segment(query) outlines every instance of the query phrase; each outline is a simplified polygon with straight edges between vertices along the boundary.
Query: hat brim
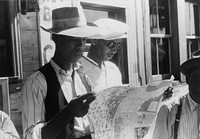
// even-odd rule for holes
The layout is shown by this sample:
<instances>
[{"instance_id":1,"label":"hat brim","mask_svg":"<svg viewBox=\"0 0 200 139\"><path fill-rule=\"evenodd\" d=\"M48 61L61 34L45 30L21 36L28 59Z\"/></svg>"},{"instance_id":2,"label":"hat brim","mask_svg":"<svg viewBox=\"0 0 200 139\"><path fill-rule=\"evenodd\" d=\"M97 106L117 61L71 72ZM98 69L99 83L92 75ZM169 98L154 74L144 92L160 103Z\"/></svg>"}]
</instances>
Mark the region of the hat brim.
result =
<instances>
[{"instance_id":1,"label":"hat brim","mask_svg":"<svg viewBox=\"0 0 200 139\"><path fill-rule=\"evenodd\" d=\"M86 26L83 26L71 28L65 28L59 29L51 28L47 29L41 26L40 26L43 30L53 34L64 35L74 37L81 37L81 38L90 36L96 34L99 30L99 29L95 24L88 22Z\"/></svg>"},{"instance_id":2,"label":"hat brim","mask_svg":"<svg viewBox=\"0 0 200 139\"><path fill-rule=\"evenodd\" d=\"M88 39L98 39L109 40L113 40L120 39L127 38L127 34L122 34L124 35L109 36L96 35L90 36L89 35Z\"/></svg>"},{"instance_id":3,"label":"hat brim","mask_svg":"<svg viewBox=\"0 0 200 139\"><path fill-rule=\"evenodd\" d=\"M192 59L191 59L183 63L180 67L180 71L185 75L190 75L191 71L195 68L200 68L200 58L194 58Z\"/></svg>"}]
</instances>

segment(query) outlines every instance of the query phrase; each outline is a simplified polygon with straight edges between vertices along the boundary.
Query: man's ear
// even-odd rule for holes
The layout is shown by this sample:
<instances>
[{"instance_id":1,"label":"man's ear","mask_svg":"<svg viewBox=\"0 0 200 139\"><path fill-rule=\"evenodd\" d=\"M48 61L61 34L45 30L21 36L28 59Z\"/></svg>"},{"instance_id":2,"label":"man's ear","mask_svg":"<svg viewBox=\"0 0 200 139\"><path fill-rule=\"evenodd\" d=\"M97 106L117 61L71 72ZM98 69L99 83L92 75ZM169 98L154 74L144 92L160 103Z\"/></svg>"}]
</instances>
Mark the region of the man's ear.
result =
<instances>
[{"instance_id":1,"label":"man's ear","mask_svg":"<svg viewBox=\"0 0 200 139\"><path fill-rule=\"evenodd\" d=\"M91 45L96 45L96 40L94 39L92 40L91 41Z\"/></svg>"},{"instance_id":2,"label":"man's ear","mask_svg":"<svg viewBox=\"0 0 200 139\"><path fill-rule=\"evenodd\" d=\"M189 84L189 78L190 78L188 74L186 74L186 83Z\"/></svg>"}]
</instances>

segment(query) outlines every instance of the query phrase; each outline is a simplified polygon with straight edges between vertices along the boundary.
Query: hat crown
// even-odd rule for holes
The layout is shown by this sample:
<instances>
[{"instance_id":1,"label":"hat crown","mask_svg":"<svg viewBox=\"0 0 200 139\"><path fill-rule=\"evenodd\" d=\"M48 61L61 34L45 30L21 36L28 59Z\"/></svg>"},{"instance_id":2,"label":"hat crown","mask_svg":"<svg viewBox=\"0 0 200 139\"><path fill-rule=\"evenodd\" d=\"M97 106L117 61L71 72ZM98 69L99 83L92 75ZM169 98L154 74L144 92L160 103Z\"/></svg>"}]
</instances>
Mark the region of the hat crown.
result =
<instances>
[{"instance_id":1,"label":"hat crown","mask_svg":"<svg viewBox=\"0 0 200 139\"><path fill-rule=\"evenodd\" d=\"M60 29L67 29L77 27L86 26L87 23L83 12L81 8L75 7L66 7L62 8L56 9L52 11L52 23L53 28Z\"/></svg>"},{"instance_id":2,"label":"hat crown","mask_svg":"<svg viewBox=\"0 0 200 139\"><path fill-rule=\"evenodd\" d=\"M192 56L192 58L188 60L181 64L180 69L181 72L185 75L190 75L190 73L196 69L199 69L200 67L200 49L196 51L195 51Z\"/></svg>"},{"instance_id":3,"label":"hat crown","mask_svg":"<svg viewBox=\"0 0 200 139\"><path fill-rule=\"evenodd\" d=\"M52 10L52 20L57 20L62 19L73 18L77 17L75 18L79 17L78 7L77 9L77 7L65 7L61 8Z\"/></svg>"},{"instance_id":4,"label":"hat crown","mask_svg":"<svg viewBox=\"0 0 200 139\"><path fill-rule=\"evenodd\" d=\"M112 40L123 38L126 38L127 36L126 34L128 30L128 26L127 24L117 20L106 18L101 18L103 19L99 19L94 22L94 24L95 24L99 27L99 31L98 33L94 35L89 37L89 38L93 39L97 39Z\"/></svg>"},{"instance_id":5,"label":"hat crown","mask_svg":"<svg viewBox=\"0 0 200 139\"><path fill-rule=\"evenodd\" d=\"M77 6L79 7L65 7L52 10L52 28L48 29L45 28L41 26L41 28L48 32L55 34L64 35L75 37L87 37L93 35L98 32L99 29L98 28L95 24L90 23L87 23L83 10L81 6Z\"/></svg>"}]
</instances>

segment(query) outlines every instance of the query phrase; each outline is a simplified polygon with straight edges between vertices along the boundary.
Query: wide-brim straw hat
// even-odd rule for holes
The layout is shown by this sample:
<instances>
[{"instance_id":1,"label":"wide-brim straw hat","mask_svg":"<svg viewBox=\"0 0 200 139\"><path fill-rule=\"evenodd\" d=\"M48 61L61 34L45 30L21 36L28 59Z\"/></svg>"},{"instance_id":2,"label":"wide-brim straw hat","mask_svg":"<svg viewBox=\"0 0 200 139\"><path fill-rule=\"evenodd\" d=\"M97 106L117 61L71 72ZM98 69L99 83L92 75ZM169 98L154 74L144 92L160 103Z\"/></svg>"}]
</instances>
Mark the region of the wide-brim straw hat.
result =
<instances>
[{"instance_id":1,"label":"wide-brim straw hat","mask_svg":"<svg viewBox=\"0 0 200 139\"><path fill-rule=\"evenodd\" d=\"M180 70L184 75L189 76L190 76L190 73L195 69L200 68L200 49L198 50L197 51L193 53L192 58L193 59L190 59L185 62L180 66Z\"/></svg>"},{"instance_id":2,"label":"wide-brim straw hat","mask_svg":"<svg viewBox=\"0 0 200 139\"><path fill-rule=\"evenodd\" d=\"M98 39L109 40L113 40L117 39L126 38L127 36L127 32L129 28L127 24L120 21L118 21L113 19L105 18L101 18L103 19L99 19L94 22L93 23L97 25L99 28L99 32L93 35L88 37L90 39Z\"/></svg>"},{"instance_id":3,"label":"wide-brim straw hat","mask_svg":"<svg viewBox=\"0 0 200 139\"><path fill-rule=\"evenodd\" d=\"M53 34L63 35L75 37L87 37L93 35L97 33L99 29L95 24L88 22L86 22L86 19L81 6L77 7L65 7L52 10L52 28L47 29L47 28L41 26L42 29Z\"/></svg>"}]
</instances>

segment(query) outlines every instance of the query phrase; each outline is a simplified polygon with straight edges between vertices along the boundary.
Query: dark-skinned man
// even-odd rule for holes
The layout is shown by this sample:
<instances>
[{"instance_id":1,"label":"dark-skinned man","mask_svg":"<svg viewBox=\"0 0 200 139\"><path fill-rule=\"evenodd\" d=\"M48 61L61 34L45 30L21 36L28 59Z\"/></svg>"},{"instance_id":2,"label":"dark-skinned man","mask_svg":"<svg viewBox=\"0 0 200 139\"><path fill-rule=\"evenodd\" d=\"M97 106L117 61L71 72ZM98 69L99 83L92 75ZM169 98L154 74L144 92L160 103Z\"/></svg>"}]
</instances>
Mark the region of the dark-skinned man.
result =
<instances>
[{"instance_id":1,"label":"dark-skinned man","mask_svg":"<svg viewBox=\"0 0 200 139\"><path fill-rule=\"evenodd\" d=\"M46 31L52 34L52 39L56 46L55 53L52 59L29 77L23 87L23 105L22 116L23 124L24 138L29 139L67 139L71 138L90 139L90 129L88 120L86 115L88 111L90 103L96 98L93 92L88 78L82 79L82 78L77 71L75 66L77 61L82 55L84 46L86 42L85 38L98 32L98 27L91 23L86 22L83 11L81 7L64 7L52 10L52 28L48 29L41 27ZM84 80L87 85L87 89L81 81Z\"/></svg>"}]
</instances>

